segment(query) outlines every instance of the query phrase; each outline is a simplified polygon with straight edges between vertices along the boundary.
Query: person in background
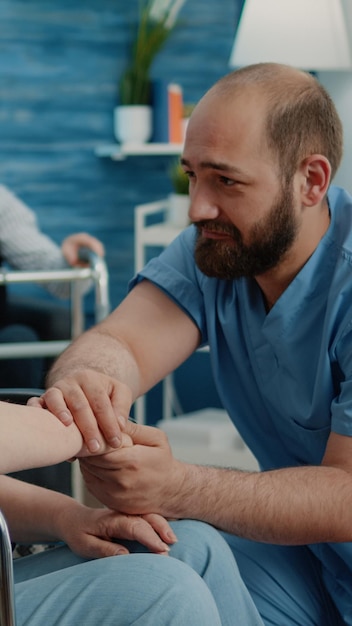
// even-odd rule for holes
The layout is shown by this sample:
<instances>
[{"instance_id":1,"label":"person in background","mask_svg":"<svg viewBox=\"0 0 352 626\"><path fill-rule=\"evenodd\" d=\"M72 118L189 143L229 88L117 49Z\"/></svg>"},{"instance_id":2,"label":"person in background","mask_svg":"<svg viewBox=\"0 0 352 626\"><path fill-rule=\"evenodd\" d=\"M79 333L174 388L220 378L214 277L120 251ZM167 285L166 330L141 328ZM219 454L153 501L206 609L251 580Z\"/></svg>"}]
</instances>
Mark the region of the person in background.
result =
<instances>
[{"instance_id":1,"label":"person in background","mask_svg":"<svg viewBox=\"0 0 352 626\"><path fill-rule=\"evenodd\" d=\"M287 66L267 63L244 67L223 77L201 98L189 121L181 163L189 178L191 224L156 258L152 259L132 282L129 295L105 321L85 333L61 355L49 375L48 388L40 402L68 424L73 418L91 450L99 450L104 436L116 449L112 454L82 460L81 465L88 488L107 506L132 514L154 511L168 518L203 520L221 530L235 556L243 582L251 595L247 611L256 606L264 625L338 626L352 624L352 198L347 192L330 184L340 164L343 142L342 125L330 96L314 76ZM118 448L132 402L181 364L196 349L208 343L215 381L223 405L262 469L256 472L184 464L173 457L164 433L155 428L134 424L133 447ZM253 624L249 611L240 626Z\"/></svg>"},{"instance_id":2,"label":"person in background","mask_svg":"<svg viewBox=\"0 0 352 626\"><path fill-rule=\"evenodd\" d=\"M0 402L0 506L8 525L12 541L58 541L58 546L44 552L14 560L15 601L18 626L70 626L74 624L88 626L129 626L137 623L143 626L185 626L231 626L242 623L244 606L231 592L233 580L239 575L231 552L219 533L209 526L187 521L170 524L158 514L131 516L103 508L90 508L65 495L13 479L3 473L59 462L69 458L88 454L81 435L75 424L66 429L55 417L43 409ZM122 445L132 445L126 433Z\"/></svg>"},{"instance_id":3,"label":"person in background","mask_svg":"<svg viewBox=\"0 0 352 626\"><path fill-rule=\"evenodd\" d=\"M60 247L39 229L36 217L32 210L26 205L4 185L0 185L0 263L12 269L25 271L38 270L57 270L83 265L78 252L82 248L87 248L103 257L105 252L102 242L85 232L75 233L64 239ZM38 303L38 299L9 294L5 286L0 285L0 343L67 339L70 335L70 312L56 303L45 301ZM0 359L0 377L2 387L28 387L43 388L45 371L47 364L43 358L27 358L25 359ZM69 298L69 284L62 283L44 284L48 291L57 298Z\"/></svg>"}]
</instances>

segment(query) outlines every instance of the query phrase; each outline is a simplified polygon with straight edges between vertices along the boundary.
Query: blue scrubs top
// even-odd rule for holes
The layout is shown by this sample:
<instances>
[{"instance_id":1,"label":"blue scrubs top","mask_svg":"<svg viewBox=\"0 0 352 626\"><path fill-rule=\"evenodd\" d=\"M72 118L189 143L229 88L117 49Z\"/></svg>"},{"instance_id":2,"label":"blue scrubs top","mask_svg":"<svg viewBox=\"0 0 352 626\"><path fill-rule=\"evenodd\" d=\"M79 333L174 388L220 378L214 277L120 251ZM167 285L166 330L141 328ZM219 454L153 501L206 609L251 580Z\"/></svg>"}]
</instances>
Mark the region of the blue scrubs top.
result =
<instances>
[{"instance_id":1,"label":"blue scrubs top","mask_svg":"<svg viewBox=\"0 0 352 626\"><path fill-rule=\"evenodd\" d=\"M197 267L194 260L195 227L190 226L158 257L151 260L130 285L130 288L145 277L159 287L189 315L200 330L203 344L209 346L215 384L224 407L263 469L321 463L330 431L352 437L352 198L342 189L332 186L328 195L331 217L330 227L312 255L270 311L266 313L262 293L255 280L243 278L232 281L206 277ZM311 547L326 566L326 577L333 576L330 582L348 597L352 616L352 544L324 544ZM340 583L335 582L338 571Z\"/></svg>"}]
</instances>

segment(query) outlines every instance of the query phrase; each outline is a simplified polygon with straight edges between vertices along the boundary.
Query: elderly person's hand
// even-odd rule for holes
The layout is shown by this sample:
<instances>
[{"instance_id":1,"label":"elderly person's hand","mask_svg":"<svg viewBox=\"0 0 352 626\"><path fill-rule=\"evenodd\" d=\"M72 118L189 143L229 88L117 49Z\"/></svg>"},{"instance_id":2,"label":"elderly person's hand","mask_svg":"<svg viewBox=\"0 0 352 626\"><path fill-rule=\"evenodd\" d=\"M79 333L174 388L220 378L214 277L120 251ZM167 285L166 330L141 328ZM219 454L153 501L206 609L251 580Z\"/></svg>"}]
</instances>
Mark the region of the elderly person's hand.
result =
<instances>
[{"instance_id":1,"label":"elderly person's hand","mask_svg":"<svg viewBox=\"0 0 352 626\"><path fill-rule=\"evenodd\" d=\"M60 515L56 516L57 536L69 546L74 553L86 558L99 558L124 554L128 554L129 549L118 541L121 540L133 540L145 545L150 551L159 554L168 554L170 544L174 543L177 539L168 522L161 515L153 514L141 516L132 516L105 509L91 508L80 504L72 499L67 499L66 504L60 508Z\"/></svg>"},{"instance_id":2,"label":"elderly person's hand","mask_svg":"<svg viewBox=\"0 0 352 626\"><path fill-rule=\"evenodd\" d=\"M105 253L104 247L101 241L85 232L79 232L81 233L76 233L69 236L64 239L61 245L61 250L64 257L70 266L85 266L88 264L80 258L79 252L81 248L87 248L94 252L100 257L104 257Z\"/></svg>"}]
</instances>

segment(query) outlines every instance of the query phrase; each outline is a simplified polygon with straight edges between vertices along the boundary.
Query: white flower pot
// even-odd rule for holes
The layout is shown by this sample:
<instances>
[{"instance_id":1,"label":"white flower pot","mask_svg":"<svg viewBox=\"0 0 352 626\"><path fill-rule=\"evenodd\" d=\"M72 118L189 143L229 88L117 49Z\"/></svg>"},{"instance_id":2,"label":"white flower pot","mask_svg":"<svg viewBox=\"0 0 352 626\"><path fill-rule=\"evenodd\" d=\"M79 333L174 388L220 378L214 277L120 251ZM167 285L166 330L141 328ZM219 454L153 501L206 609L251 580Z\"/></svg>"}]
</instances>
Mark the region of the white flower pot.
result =
<instances>
[{"instance_id":1,"label":"white flower pot","mask_svg":"<svg viewBox=\"0 0 352 626\"><path fill-rule=\"evenodd\" d=\"M152 134L152 110L150 106L144 105L120 105L114 108L114 133L118 142L123 143L133 143L137 144L149 142Z\"/></svg>"},{"instance_id":2,"label":"white flower pot","mask_svg":"<svg viewBox=\"0 0 352 626\"><path fill-rule=\"evenodd\" d=\"M171 193L168 198L168 220L171 224L180 228L184 228L189 225L190 221L188 213L190 205L190 199L188 195L182 194Z\"/></svg>"}]
</instances>

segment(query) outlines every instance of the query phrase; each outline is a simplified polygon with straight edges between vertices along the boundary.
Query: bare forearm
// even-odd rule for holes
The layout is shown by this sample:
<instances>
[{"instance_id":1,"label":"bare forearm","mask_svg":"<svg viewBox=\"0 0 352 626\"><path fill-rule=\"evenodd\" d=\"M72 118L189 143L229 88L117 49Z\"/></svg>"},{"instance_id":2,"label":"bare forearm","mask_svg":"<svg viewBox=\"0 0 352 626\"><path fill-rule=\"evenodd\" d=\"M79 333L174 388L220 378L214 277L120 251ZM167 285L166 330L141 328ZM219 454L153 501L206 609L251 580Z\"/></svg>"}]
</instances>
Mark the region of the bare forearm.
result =
<instances>
[{"instance_id":1,"label":"bare forearm","mask_svg":"<svg viewBox=\"0 0 352 626\"><path fill-rule=\"evenodd\" d=\"M18 542L55 541L61 539L59 530L60 520L64 510L80 505L68 496L4 476L0 476L0 507L4 514L10 530L11 539Z\"/></svg>"},{"instance_id":2,"label":"bare forearm","mask_svg":"<svg viewBox=\"0 0 352 626\"><path fill-rule=\"evenodd\" d=\"M49 385L78 372L83 369L90 369L118 380L130 387L134 399L153 386L182 363L199 345L200 333L192 320L159 289L147 281L142 281L132 290L124 301L106 319L76 340L58 359L48 378Z\"/></svg>"},{"instance_id":3,"label":"bare forearm","mask_svg":"<svg viewBox=\"0 0 352 626\"><path fill-rule=\"evenodd\" d=\"M131 390L135 399L139 392L140 382L138 368L135 360L129 348L121 341L108 332L105 325L101 325L90 330L73 342L57 360L48 375L47 380L47 386L53 386L55 382L85 369L88 369L105 374L120 381L128 386Z\"/></svg>"},{"instance_id":4,"label":"bare forearm","mask_svg":"<svg viewBox=\"0 0 352 626\"><path fill-rule=\"evenodd\" d=\"M285 468L263 472L248 472L187 464L174 458L166 434L156 428L128 422L126 430L135 445L112 451L100 457L84 459L82 463L82 471L89 490L108 507L130 514L144 514L154 511L167 518L189 518L207 522L222 530L250 539L271 543L294 545L321 542L352 542L352 493L351 438L331 433L321 466L308 466Z\"/></svg>"},{"instance_id":5,"label":"bare forearm","mask_svg":"<svg viewBox=\"0 0 352 626\"><path fill-rule=\"evenodd\" d=\"M0 429L1 433L0 452L0 473L8 473L17 470L54 464L68 459L76 455L81 451L83 443L82 435L73 423L69 428L65 428L53 415L44 409L1 402L0 407Z\"/></svg>"},{"instance_id":6,"label":"bare forearm","mask_svg":"<svg viewBox=\"0 0 352 626\"><path fill-rule=\"evenodd\" d=\"M139 541L151 551L161 554L167 554L169 544L173 543L176 539L167 521L157 515L141 516L129 516L103 508L90 508L65 495L21 482L3 475L0 479L0 507L3 511L8 524L12 542L50 542L60 540L66 543L74 553L88 559L105 557L128 553L127 548L116 541L117 538Z\"/></svg>"},{"instance_id":7,"label":"bare forearm","mask_svg":"<svg viewBox=\"0 0 352 626\"><path fill-rule=\"evenodd\" d=\"M163 513L175 517L188 517L205 521L223 530L254 540L282 544L303 544L319 542L343 542L352 540L352 475L342 469L322 466L290 468L258 473L253 473L189 465L186 469L181 490L167 501L171 504Z\"/></svg>"}]
</instances>

